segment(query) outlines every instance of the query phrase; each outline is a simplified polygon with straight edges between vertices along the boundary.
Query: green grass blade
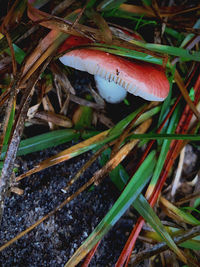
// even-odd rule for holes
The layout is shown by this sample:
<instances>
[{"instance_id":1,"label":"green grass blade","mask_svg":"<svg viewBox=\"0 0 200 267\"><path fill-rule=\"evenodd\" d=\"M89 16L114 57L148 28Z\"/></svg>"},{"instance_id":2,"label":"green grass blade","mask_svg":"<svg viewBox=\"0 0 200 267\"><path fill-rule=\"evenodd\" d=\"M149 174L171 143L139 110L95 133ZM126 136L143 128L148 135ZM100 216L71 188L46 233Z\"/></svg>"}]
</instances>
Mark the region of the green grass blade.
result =
<instances>
[{"instance_id":1,"label":"green grass blade","mask_svg":"<svg viewBox=\"0 0 200 267\"><path fill-rule=\"evenodd\" d=\"M153 171L155 164L156 164L155 151L152 151L147 157L135 174L131 179L127 186L122 193L111 209L103 219L98 225L92 233L75 253L71 258L66 264L65 267L74 266L79 263L94 246L110 229L124 213L137 197L139 195L149 179Z\"/></svg>"},{"instance_id":2,"label":"green grass blade","mask_svg":"<svg viewBox=\"0 0 200 267\"><path fill-rule=\"evenodd\" d=\"M6 145L7 145L9 140L12 129L13 123L14 123L15 107L15 103L12 108L8 123L4 139L3 144Z\"/></svg>"},{"instance_id":3,"label":"green grass blade","mask_svg":"<svg viewBox=\"0 0 200 267\"><path fill-rule=\"evenodd\" d=\"M177 39L178 43L178 45L183 41L184 37L185 36L181 33L171 28L167 27L165 27L165 33L173 37L173 38Z\"/></svg>"},{"instance_id":4,"label":"green grass blade","mask_svg":"<svg viewBox=\"0 0 200 267\"><path fill-rule=\"evenodd\" d=\"M164 58L155 57L146 53L141 52L126 48L113 45L94 43L96 44L91 44L87 47L91 48L95 47L95 49L96 49L113 54L121 56L135 59L147 62L154 64L162 65L164 64L163 59ZM168 64L167 65L168 67Z\"/></svg>"},{"instance_id":5,"label":"green grass blade","mask_svg":"<svg viewBox=\"0 0 200 267\"><path fill-rule=\"evenodd\" d=\"M169 93L167 97L162 105L162 106L158 122L158 127L161 124L164 119L164 116L169 109L170 105L171 105L172 91L173 82L174 78L175 71L175 67L174 65L171 69L172 72L171 73L170 77L168 77L168 78L170 85L170 89Z\"/></svg>"},{"instance_id":6,"label":"green grass blade","mask_svg":"<svg viewBox=\"0 0 200 267\"><path fill-rule=\"evenodd\" d=\"M181 247L189 249L194 250L200 251L200 235L192 239L186 241L180 244Z\"/></svg>"},{"instance_id":7,"label":"green grass blade","mask_svg":"<svg viewBox=\"0 0 200 267\"><path fill-rule=\"evenodd\" d=\"M24 59L26 55L26 54L22 49L17 46L18 45L13 44L13 48L14 50L15 56L17 63L21 64ZM7 48L5 51L11 56L10 48Z\"/></svg>"},{"instance_id":8,"label":"green grass blade","mask_svg":"<svg viewBox=\"0 0 200 267\"><path fill-rule=\"evenodd\" d=\"M122 191L127 183L128 179L129 181L129 176L124 168L120 163L118 166L109 173L109 176L112 181L119 190L120 191ZM99 158L99 163L103 166L107 163L110 158L111 152L111 148L108 148L102 153L100 159Z\"/></svg>"},{"instance_id":9,"label":"green grass blade","mask_svg":"<svg viewBox=\"0 0 200 267\"><path fill-rule=\"evenodd\" d=\"M151 226L168 246L178 255L182 258L183 256L181 252L176 245L171 237L162 224L160 220L156 214L151 207L146 199L141 193L134 201L133 204L134 207L140 214Z\"/></svg>"},{"instance_id":10,"label":"green grass blade","mask_svg":"<svg viewBox=\"0 0 200 267\"><path fill-rule=\"evenodd\" d=\"M134 118L138 113L139 115L139 112L145 107L143 106L141 107L135 111L130 114L119 122L110 130L109 135L109 136L113 135L117 135L123 131Z\"/></svg>"},{"instance_id":11,"label":"green grass blade","mask_svg":"<svg viewBox=\"0 0 200 267\"><path fill-rule=\"evenodd\" d=\"M151 133L153 134L135 134L131 135L130 139L140 139L153 140L151 139L160 140L183 140L196 141L200 141L200 135L190 134L158 134Z\"/></svg>"},{"instance_id":12,"label":"green grass blade","mask_svg":"<svg viewBox=\"0 0 200 267\"><path fill-rule=\"evenodd\" d=\"M176 47L164 45L148 43L144 43L134 40L132 40L129 42L139 46L140 47L142 47L151 51L162 53L174 56L181 57L179 58L183 61L190 61L188 60L196 61L200 62L200 52L198 51L192 51L187 49Z\"/></svg>"},{"instance_id":13,"label":"green grass blade","mask_svg":"<svg viewBox=\"0 0 200 267\"><path fill-rule=\"evenodd\" d=\"M74 130L70 129L66 129L64 130L59 130L46 133L33 137L26 139L21 141L20 144L17 154L17 156L25 155L31 153L55 146L59 145L60 144L68 142L72 140L76 140L80 137L80 133ZM2 160L5 156L7 146L4 146L2 152L1 158Z\"/></svg>"},{"instance_id":14,"label":"green grass blade","mask_svg":"<svg viewBox=\"0 0 200 267\"><path fill-rule=\"evenodd\" d=\"M104 0L103 2L99 4L98 9L98 11L109 11L115 9L117 9L120 5L126 1L127 0Z\"/></svg>"},{"instance_id":15,"label":"green grass blade","mask_svg":"<svg viewBox=\"0 0 200 267\"><path fill-rule=\"evenodd\" d=\"M196 219L191 213L187 212L184 211L174 205L167 200L163 198L162 198L161 202L162 204L164 199L165 207L166 209L170 211L170 213L177 215L175 216L180 218L179 219L179 220L184 222L188 224L195 225L200 225L200 220Z\"/></svg>"},{"instance_id":16,"label":"green grass blade","mask_svg":"<svg viewBox=\"0 0 200 267\"><path fill-rule=\"evenodd\" d=\"M161 172L167 155L171 142L172 141L168 139L168 140L164 138L163 141L161 148L160 154L155 168L153 176L147 190L146 197L148 198L151 194L152 193L157 182ZM169 134L174 133L175 130L177 125L178 120L180 116L180 106L178 106L175 110L170 121L167 131L167 135L169 136ZM164 136L164 134L160 134L163 136ZM158 140L158 138L155 139ZM150 135L152 135L151 133Z\"/></svg>"}]
</instances>

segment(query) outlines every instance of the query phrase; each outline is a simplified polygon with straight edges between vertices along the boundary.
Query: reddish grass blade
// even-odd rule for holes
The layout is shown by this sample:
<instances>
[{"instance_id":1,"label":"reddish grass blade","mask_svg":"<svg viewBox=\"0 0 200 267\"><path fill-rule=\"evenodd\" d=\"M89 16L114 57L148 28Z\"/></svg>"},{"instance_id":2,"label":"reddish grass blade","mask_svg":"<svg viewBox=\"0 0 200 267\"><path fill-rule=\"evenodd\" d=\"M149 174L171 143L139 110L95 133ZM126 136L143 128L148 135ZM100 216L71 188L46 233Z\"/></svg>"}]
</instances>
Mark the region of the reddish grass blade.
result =
<instances>
[{"instance_id":1,"label":"reddish grass blade","mask_svg":"<svg viewBox=\"0 0 200 267\"><path fill-rule=\"evenodd\" d=\"M170 170L182 147L183 142L182 140L178 140L173 142L167 156L166 162L161 173L160 178L149 200L150 205L153 207L155 204L166 180L168 176ZM118 267L123 266L126 260L126 266L127 266L133 249L135 245L135 243L144 223L144 221L142 217L141 216L133 229L123 250L115 266ZM193 113L190 109L189 105L187 105L184 110L183 114L179 123L177 127L177 133L183 133L187 132L190 120L191 120ZM194 91L196 92L196 97L194 103L195 104L197 104L200 98L200 75L199 75L194 87Z\"/></svg>"},{"instance_id":2,"label":"reddish grass blade","mask_svg":"<svg viewBox=\"0 0 200 267\"><path fill-rule=\"evenodd\" d=\"M92 259L92 258L94 255L101 241L100 240L88 254L84 262L81 267L88 267Z\"/></svg>"}]
</instances>

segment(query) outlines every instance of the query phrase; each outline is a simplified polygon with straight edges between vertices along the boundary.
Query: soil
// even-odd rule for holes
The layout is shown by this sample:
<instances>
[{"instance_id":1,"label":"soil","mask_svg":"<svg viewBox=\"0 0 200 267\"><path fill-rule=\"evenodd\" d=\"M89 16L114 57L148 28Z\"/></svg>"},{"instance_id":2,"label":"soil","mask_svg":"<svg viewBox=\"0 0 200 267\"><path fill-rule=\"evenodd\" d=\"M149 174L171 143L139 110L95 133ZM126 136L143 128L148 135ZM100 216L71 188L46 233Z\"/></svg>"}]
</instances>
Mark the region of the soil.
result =
<instances>
[{"instance_id":1,"label":"soil","mask_svg":"<svg viewBox=\"0 0 200 267\"><path fill-rule=\"evenodd\" d=\"M88 236L112 206L120 194L107 177L99 186L86 191L81 194L53 216L48 219L9 247L1 252L0 265L4 267L13 266L50 266L52 267L63 266ZM26 178L20 182L19 187L24 189L24 194L20 196L12 193L6 202L0 235L2 244L14 237L53 209L88 180L96 170L100 168L98 161L92 165L72 188L68 193L64 193L60 190L64 188L69 180L90 157L92 153L87 153L66 162L50 168ZM113 266L119 256L134 223L134 219L126 214L121 219L105 237L101 243L95 256L90 266ZM53 149L48 149L42 152L38 152L27 156L18 158L19 172L24 172L34 166L43 159L45 159L65 149L68 145L61 145Z\"/></svg>"}]
</instances>

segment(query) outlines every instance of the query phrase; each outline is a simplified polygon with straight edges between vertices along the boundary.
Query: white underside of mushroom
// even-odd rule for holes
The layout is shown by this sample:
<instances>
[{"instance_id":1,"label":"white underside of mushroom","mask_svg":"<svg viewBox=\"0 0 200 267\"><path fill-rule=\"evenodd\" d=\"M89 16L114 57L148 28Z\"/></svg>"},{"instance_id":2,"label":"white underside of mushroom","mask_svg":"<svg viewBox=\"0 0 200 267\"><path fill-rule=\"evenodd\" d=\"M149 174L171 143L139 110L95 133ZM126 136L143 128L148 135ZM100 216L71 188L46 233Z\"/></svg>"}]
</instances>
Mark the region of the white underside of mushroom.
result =
<instances>
[{"instance_id":1,"label":"white underside of mushroom","mask_svg":"<svg viewBox=\"0 0 200 267\"><path fill-rule=\"evenodd\" d=\"M98 75L94 75L95 83L96 81L96 86L102 98L106 100L107 102L112 103L118 103L122 101L123 101L127 94L127 92L124 88L112 81L110 81L106 80Z\"/></svg>"}]
</instances>

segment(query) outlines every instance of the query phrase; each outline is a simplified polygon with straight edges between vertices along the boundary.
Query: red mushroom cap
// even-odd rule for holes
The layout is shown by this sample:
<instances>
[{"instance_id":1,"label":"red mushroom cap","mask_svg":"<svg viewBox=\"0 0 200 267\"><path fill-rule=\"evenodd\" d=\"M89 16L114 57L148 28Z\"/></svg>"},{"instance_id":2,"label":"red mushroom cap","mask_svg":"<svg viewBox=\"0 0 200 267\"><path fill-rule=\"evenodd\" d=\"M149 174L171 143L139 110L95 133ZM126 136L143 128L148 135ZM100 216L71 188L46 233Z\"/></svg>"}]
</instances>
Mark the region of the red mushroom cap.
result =
<instances>
[{"instance_id":1,"label":"red mushroom cap","mask_svg":"<svg viewBox=\"0 0 200 267\"><path fill-rule=\"evenodd\" d=\"M144 62L130 61L119 56L116 56L102 51L89 49L77 49L69 52L60 58L61 62L66 65L73 68L83 71L87 72L94 75L98 75L105 79L109 81L113 81L117 84L121 86L125 89L130 93L143 98L147 100L154 101L163 101L167 96L169 92L169 83L164 71L163 67Z\"/></svg>"}]
</instances>

